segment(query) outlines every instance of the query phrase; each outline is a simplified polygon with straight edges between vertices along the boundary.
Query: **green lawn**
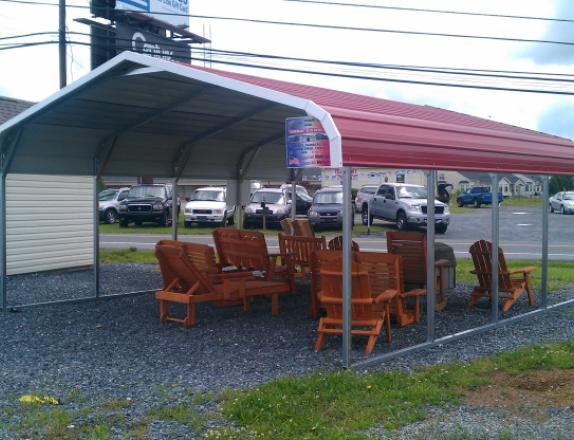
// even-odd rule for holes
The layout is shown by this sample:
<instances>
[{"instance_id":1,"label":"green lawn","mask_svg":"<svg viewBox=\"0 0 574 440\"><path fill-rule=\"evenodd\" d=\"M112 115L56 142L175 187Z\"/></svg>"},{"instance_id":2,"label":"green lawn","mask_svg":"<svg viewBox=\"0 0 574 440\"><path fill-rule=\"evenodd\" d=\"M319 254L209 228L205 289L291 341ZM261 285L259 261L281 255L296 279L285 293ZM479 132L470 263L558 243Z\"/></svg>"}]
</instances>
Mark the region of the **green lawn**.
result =
<instances>
[{"instance_id":1,"label":"green lawn","mask_svg":"<svg viewBox=\"0 0 574 440\"><path fill-rule=\"evenodd\" d=\"M505 198L501 206L502 209L512 207L510 208L519 207L534 207L538 208L542 207L542 198L511 197ZM491 205L482 205L481 208L476 208L472 206L458 207L456 203L456 197L453 197L450 202L450 209L451 213L456 214L472 213L479 209L490 208Z\"/></svg>"}]
</instances>

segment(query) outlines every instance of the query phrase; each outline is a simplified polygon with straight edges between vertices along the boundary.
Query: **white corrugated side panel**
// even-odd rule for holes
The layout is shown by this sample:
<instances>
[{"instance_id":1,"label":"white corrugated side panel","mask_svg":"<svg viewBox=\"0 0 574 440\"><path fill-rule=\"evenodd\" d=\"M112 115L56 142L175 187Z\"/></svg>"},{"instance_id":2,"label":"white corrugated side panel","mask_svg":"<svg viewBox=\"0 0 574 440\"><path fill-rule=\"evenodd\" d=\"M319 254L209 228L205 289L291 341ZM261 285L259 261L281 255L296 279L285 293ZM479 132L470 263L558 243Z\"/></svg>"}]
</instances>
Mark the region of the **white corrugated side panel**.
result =
<instances>
[{"instance_id":1,"label":"white corrugated side panel","mask_svg":"<svg viewBox=\"0 0 574 440\"><path fill-rule=\"evenodd\" d=\"M8 174L6 183L7 251L7 271L9 275L93 265L93 178L84 176L70 176L15 174Z\"/></svg>"}]
</instances>

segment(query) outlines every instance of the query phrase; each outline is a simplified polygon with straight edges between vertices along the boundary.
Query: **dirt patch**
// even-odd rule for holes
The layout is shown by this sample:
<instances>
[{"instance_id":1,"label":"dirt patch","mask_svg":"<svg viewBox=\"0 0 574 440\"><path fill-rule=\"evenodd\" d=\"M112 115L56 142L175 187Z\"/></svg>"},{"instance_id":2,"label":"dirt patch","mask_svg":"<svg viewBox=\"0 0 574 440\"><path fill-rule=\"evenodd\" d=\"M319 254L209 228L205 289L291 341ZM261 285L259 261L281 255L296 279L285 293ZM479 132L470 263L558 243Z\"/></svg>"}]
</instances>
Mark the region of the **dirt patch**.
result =
<instances>
[{"instance_id":1,"label":"dirt patch","mask_svg":"<svg viewBox=\"0 0 574 440\"><path fill-rule=\"evenodd\" d=\"M546 410L554 408L564 408L574 405L574 370L538 370L522 376L512 376L502 373L495 374L490 384L465 393L464 402L472 406L483 406L498 407L508 409L511 413L536 420L546 420Z\"/></svg>"}]
</instances>

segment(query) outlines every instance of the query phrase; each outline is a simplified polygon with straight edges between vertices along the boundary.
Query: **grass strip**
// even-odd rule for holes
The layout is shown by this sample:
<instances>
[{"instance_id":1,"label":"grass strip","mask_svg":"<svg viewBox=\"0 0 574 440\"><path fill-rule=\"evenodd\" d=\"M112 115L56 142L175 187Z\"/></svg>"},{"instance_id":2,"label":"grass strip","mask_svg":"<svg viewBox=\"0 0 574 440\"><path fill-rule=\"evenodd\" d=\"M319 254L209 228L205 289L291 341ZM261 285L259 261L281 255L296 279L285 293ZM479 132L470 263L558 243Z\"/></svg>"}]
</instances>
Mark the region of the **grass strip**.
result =
<instances>
[{"instance_id":1,"label":"grass strip","mask_svg":"<svg viewBox=\"0 0 574 440\"><path fill-rule=\"evenodd\" d=\"M284 377L251 390L226 393L222 405L223 416L240 428L236 429L225 427L208 431L207 439L236 438L289 439L367 439L365 431L382 423L386 429L393 430L426 418L428 407L459 402L464 392L489 383L494 372L518 375L541 369L574 369L574 342L565 342L524 348L517 351L479 359L470 363L455 363L420 369L411 374L397 371L362 374L354 372L340 371L323 374L313 374L303 377Z\"/></svg>"}]
</instances>

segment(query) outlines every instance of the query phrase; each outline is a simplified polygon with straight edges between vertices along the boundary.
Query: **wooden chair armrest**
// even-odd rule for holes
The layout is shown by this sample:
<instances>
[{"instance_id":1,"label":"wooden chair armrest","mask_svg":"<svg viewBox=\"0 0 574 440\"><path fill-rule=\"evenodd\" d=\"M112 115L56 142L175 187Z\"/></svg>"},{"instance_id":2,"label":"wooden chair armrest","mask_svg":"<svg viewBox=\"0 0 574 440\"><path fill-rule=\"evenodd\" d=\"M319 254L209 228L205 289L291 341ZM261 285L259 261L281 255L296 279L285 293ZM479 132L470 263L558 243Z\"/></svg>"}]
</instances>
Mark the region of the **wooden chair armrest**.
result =
<instances>
[{"instance_id":1,"label":"wooden chair armrest","mask_svg":"<svg viewBox=\"0 0 574 440\"><path fill-rule=\"evenodd\" d=\"M319 302L323 304L338 304L342 306L343 302L342 298L336 298L324 295L322 292L318 292L318 298ZM352 298L352 305L369 305L374 303L374 298Z\"/></svg>"},{"instance_id":2,"label":"wooden chair armrest","mask_svg":"<svg viewBox=\"0 0 574 440\"><path fill-rule=\"evenodd\" d=\"M435 261L435 268L441 269L451 263L450 262L450 261L445 259L442 259Z\"/></svg>"},{"instance_id":3,"label":"wooden chair armrest","mask_svg":"<svg viewBox=\"0 0 574 440\"><path fill-rule=\"evenodd\" d=\"M414 289L407 292L404 292L400 294L403 298L414 297L426 295L427 293L426 289Z\"/></svg>"},{"instance_id":4,"label":"wooden chair armrest","mask_svg":"<svg viewBox=\"0 0 574 440\"><path fill-rule=\"evenodd\" d=\"M390 301L391 300L396 296L398 295L398 291L394 289L389 289L376 296L374 299L375 304L378 304Z\"/></svg>"},{"instance_id":5,"label":"wooden chair armrest","mask_svg":"<svg viewBox=\"0 0 574 440\"><path fill-rule=\"evenodd\" d=\"M532 272L537 269L534 267L528 266L530 267L526 267L510 271L509 272L510 275L519 274L527 274Z\"/></svg>"}]
</instances>

